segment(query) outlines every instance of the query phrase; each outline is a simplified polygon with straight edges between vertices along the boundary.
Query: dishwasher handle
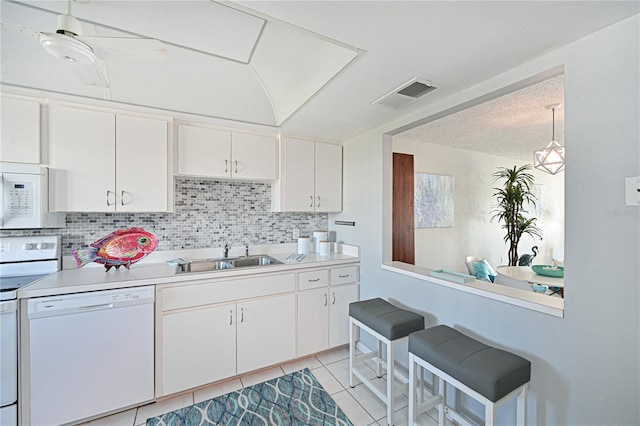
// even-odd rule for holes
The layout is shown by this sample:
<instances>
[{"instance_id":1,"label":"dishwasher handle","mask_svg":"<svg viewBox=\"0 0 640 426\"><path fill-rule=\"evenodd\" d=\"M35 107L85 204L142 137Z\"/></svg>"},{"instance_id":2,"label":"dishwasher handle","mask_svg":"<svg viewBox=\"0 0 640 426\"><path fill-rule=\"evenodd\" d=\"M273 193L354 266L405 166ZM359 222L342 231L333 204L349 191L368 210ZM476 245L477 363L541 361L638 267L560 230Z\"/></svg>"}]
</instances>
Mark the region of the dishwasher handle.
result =
<instances>
[{"instance_id":1,"label":"dishwasher handle","mask_svg":"<svg viewBox=\"0 0 640 426\"><path fill-rule=\"evenodd\" d=\"M97 304L79 307L79 310L84 312L89 311L107 309L113 308L115 304L111 303L105 303L101 304Z\"/></svg>"},{"instance_id":2,"label":"dishwasher handle","mask_svg":"<svg viewBox=\"0 0 640 426\"><path fill-rule=\"evenodd\" d=\"M123 289L98 291L83 293L44 297L29 299L27 303L27 315L29 320L63 315L80 314L101 310L116 309L123 307L145 304L153 304L155 300L155 295L154 286L146 286L142 287L135 287Z\"/></svg>"}]
</instances>

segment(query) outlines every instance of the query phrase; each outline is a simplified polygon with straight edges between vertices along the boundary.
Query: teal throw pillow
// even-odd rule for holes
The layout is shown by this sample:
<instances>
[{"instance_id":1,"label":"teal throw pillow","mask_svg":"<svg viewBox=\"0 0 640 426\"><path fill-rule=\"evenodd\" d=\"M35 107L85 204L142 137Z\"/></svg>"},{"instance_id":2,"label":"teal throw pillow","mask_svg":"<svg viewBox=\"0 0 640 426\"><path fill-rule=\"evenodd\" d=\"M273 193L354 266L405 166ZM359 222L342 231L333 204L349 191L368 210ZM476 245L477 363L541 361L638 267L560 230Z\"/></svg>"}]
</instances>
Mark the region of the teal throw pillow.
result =
<instances>
[{"instance_id":1,"label":"teal throw pillow","mask_svg":"<svg viewBox=\"0 0 640 426\"><path fill-rule=\"evenodd\" d=\"M475 271L475 275L477 279L482 280L493 283L496 275L492 274L492 269L489 264L485 260L480 262L473 262L474 269Z\"/></svg>"}]
</instances>

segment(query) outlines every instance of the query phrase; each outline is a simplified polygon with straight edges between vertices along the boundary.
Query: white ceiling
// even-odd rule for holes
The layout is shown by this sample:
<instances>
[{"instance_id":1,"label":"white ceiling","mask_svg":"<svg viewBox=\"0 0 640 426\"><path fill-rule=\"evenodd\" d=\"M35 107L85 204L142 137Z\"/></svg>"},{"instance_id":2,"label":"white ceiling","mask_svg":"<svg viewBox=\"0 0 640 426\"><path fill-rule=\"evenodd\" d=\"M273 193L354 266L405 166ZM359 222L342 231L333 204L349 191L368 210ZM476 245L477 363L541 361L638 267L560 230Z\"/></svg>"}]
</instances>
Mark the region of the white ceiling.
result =
<instances>
[{"instance_id":1,"label":"white ceiling","mask_svg":"<svg viewBox=\"0 0 640 426\"><path fill-rule=\"evenodd\" d=\"M103 89L80 87L74 77L52 57L48 57L33 40L2 29L2 83L19 86L32 87L96 98L110 97L118 101L253 123L284 123L272 126L284 133L339 140L344 140L403 115L427 103L446 97L639 12L638 1L244 1L220 4L207 1L111 1L83 0L74 7L74 13L85 22L94 22L93 29L103 35L128 33L157 38L167 43L169 59L160 72L157 64L146 62L106 63L112 84L108 94ZM255 79L255 68L232 66L244 63L263 19L282 32L294 47L281 46L264 54L257 63L270 69L271 83ZM65 11L64 2L38 2L38 7L57 8L55 13L48 13L2 0L0 14L39 31L54 31L56 14ZM398 110L370 103L415 76L429 80L439 88L408 107ZM319 78L314 69L326 65L322 47L308 53L295 40L317 34L327 48L342 47L358 57L345 67L330 63ZM241 25L224 15L230 11L248 13ZM549 119L550 113L533 101L532 107ZM336 72L337 76L324 86L317 82ZM300 75L312 77L312 83L296 80ZM299 109L290 98L305 99ZM273 93L265 92L264 84L269 84ZM219 56L234 57L231 62Z\"/></svg>"}]
</instances>

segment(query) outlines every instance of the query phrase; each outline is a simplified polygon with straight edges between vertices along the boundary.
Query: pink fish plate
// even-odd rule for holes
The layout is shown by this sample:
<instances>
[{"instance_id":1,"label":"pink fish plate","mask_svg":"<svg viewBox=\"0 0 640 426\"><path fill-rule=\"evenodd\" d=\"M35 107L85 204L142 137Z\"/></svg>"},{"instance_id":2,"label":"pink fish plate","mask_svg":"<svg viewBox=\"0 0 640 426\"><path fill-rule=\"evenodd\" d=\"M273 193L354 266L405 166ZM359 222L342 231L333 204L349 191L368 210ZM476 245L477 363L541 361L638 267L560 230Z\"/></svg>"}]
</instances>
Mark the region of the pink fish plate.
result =
<instances>
[{"instance_id":1,"label":"pink fish plate","mask_svg":"<svg viewBox=\"0 0 640 426\"><path fill-rule=\"evenodd\" d=\"M102 263L108 272L114 266L117 270L123 265L127 270L133 264L139 261L155 250L157 243L157 237L143 228L133 227L125 229L119 229L91 244L88 249L71 251L78 268L80 268L91 262Z\"/></svg>"}]
</instances>

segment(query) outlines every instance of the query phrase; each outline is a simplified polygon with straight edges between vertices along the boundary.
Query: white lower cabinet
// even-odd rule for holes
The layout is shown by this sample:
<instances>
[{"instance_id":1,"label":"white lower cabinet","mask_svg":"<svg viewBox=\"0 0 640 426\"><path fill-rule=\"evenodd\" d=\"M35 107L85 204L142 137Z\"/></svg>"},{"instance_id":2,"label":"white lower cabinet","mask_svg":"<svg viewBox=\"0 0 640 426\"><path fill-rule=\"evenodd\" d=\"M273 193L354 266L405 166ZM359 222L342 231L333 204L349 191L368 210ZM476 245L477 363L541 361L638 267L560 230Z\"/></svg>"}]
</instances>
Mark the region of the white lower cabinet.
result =
<instances>
[{"instance_id":1,"label":"white lower cabinet","mask_svg":"<svg viewBox=\"0 0 640 426\"><path fill-rule=\"evenodd\" d=\"M307 290L301 290L308 286L310 282L317 282L314 273L319 277L326 275L326 270L322 270L299 274L298 311L297 351L297 357L309 355L331 348L347 344L349 339L348 316L349 303L359 300L359 291L357 266L331 269L331 285Z\"/></svg>"},{"instance_id":2,"label":"white lower cabinet","mask_svg":"<svg viewBox=\"0 0 640 426\"><path fill-rule=\"evenodd\" d=\"M295 358L295 298L293 294L272 297L237 304L237 375Z\"/></svg>"},{"instance_id":3,"label":"white lower cabinet","mask_svg":"<svg viewBox=\"0 0 640 426\"><path fill-rule=\"evenodd\" d=\"M358 284L350 284L331 288L330 316L329 335L329 347L336 347L349 343L349 304L359 300L359 288Z\"/></svg>"},{"instance_id":4,"label":"white lower cabinet","mask_svg":"<svg viewBox=\"0 0 640 426\"><path fill-rule=\"evenodd\" d=\"M176 313L165 314L162 318L162 394L167 395L213 382L236 374L236 339L235 304L222 306L208 307Z\"/></svg>"},{"instance_id":5,"label":"white lower cabinet","mask_svg":"<svg viewBox=\"0 0 640 426\"><path fill-rule=\"evenodd\" d=\"M156 333L156 397L166 396L287 361L348 343L348 304L359 299L358 266L353 264L347 267L302 269L297 273L275 273L234 278L159 285L156 290L157 310Z\"/></svg>"},{"instance_id":6,"label":"white lower cabinet","mask_svg":"<svg viewBox=\"0 0 640 426\"><path fill-rule=\"evenodd\" d=\"M329 321L328 314L329 310L328 301L328 287L298 292L298 347L297 356L303 356L319 352L325 350L329 347Z\"/></svg>"},{"instance_id":7,"label":"white lower cabinet","mask_svg":"<svg viewBox=\"0 0 640 426\"><path fill-rule=\"evenodd\" d=\"M285 274L243 279L214 281L198 284L158 286L157 359L158 366L156 396L165 396L279 363L295 358L295 313L294 274ZM235 303L224 303L231 300Z\"/></svg>"}]
</instances>

